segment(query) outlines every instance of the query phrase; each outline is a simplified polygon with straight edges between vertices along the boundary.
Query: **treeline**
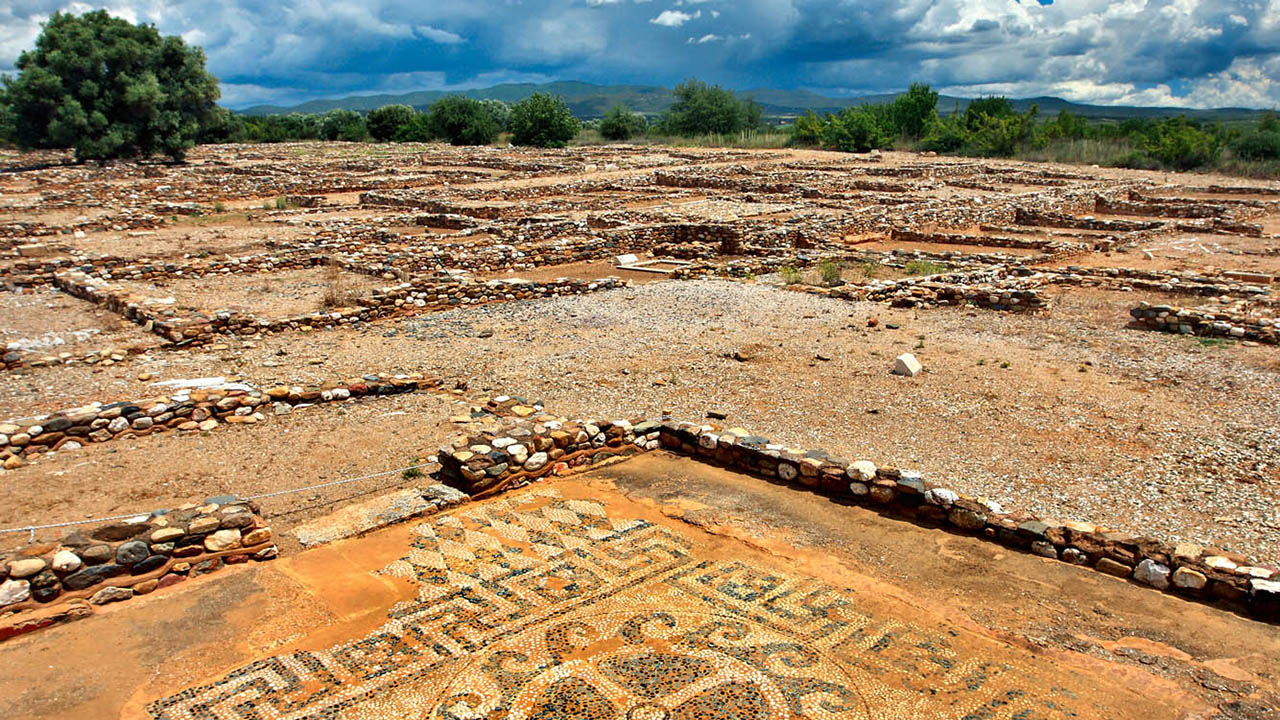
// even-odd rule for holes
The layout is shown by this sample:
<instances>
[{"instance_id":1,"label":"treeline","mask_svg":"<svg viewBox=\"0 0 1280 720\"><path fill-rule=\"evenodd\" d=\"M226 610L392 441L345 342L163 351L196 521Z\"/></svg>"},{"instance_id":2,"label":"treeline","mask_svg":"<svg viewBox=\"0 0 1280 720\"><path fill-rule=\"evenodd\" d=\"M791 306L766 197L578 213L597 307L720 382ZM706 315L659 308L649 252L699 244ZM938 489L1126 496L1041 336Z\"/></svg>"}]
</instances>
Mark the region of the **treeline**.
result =
<instances>
[{"instance_id":1,"label":"treeline","mask_svg":"<svg viewBox=\"0 0 1280 720\"><path fill-rule=\"evenodd\" d=\"M509 133L512 144L545 147L563 147L578 135L581 125L560 98L539 92L512 105L496 100L478 100L459 95L442 98L422 113L406 105L386 105L363 115L352 110L338 109L320 114L295 113L263 116L242 116L224 111L219 120L205 129L201 142L278 142L316 140L342 141L415 142L443 141L456 145L485 145L493 143L504 133Z\"/></svg>"},{"instance_id":2,"label":"treeline","mask_svg":"<svg viewBox=\"0 0 1280 720\"><path fill-rule=\"evenodd\" d=\"M1037 105L1020 114L1006 97L984 97L944 117L937 112L938 94L925 85L913 84L909 90L888 103L855 106L821 117L811 111L797 119L791 128L791 144L853 152L867 152L873 149L915 149L967 156L1004 157L1096 163L1128 168L1183 170L1211 168L1239 171L1242 163L1261 163L1260 174L1280 174L1280 122L1275 113L1266 113L1258 124L1250 129L1229 128L1217 123L1206 123L1180 116L1161 119L1135 118L1117 122L1091 122L1064 109L1051 118L1041 118Z\"/></svg>"}]
</instances>

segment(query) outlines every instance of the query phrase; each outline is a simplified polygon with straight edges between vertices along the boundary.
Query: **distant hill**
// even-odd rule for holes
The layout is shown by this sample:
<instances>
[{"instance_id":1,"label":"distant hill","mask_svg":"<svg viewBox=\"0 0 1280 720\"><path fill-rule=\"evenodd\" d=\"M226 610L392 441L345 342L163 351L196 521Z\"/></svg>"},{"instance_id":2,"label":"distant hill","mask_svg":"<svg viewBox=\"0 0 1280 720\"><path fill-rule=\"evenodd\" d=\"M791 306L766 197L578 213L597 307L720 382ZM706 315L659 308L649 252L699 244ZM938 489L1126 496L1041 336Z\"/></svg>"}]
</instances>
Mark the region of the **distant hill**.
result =
<instances>
[{"instance_id":1,"label":"distant hill","mask_svg":"<svg viewBox=\"0 0 1280 720\"><path fill-rule=\"evenodd\" d=\"M574 114L583 119L600 118L613 104L622 103L634 111L652 115L660 114L673 104L671 88L639 85L598 85L584 82L566 81L541 84L504 84L459 92L421 91L401 94L357 95L341 98L315 100L288 107L261 105L241 110L244 115L262 115L297 112L302 113L320 113L335 109L348 109L365 112L387 104L405 104L422 110L445 95L460 94L477 99L495 99L510 103L517 102L536 92L545 92L561 96ZM1202 110L1162 107L1101 106L1075 103L1054 97L1014 99L1015 108L1025 112L1034 102L1043 114L1056 114L1061 108L1092 119L1120 120L1137 117L1160 117L1183 114L1205 120L1230 122L1254 117L1260 112L1242 108ZM805 90L762 89L736 92L741 97L753 97L763 108L766 116L783 117L801 114L810 109L820 112L836 112L848 106L885 102L893 98L894 94L839 98L825 96ZM942 95L938 103L939 112L945 115L967 106L969 99Z\"/></svg>"}]
</instances>

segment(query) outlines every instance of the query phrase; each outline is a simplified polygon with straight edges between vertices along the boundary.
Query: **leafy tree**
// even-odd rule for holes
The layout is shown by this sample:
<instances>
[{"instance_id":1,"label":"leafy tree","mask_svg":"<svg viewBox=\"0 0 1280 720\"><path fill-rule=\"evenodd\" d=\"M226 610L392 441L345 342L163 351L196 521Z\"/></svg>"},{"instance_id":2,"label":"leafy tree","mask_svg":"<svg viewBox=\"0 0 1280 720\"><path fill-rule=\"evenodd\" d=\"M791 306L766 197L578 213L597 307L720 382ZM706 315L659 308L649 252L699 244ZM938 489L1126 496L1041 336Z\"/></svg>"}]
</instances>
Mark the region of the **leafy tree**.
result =
<instances>
[{"instance_id":1,"label":"leafy tree","mask_svg":"<svg viewBox=\"0 0 1280 720\"><path fill-rule=\"evenodd\" d=\"M492 114L483 102L460 95L455 95L442 98L432 105L429 112L429 125L432 137L442 139L454 145L484 145L492 143L498 136L500 129Z\"/></svg>"},{"instance_id":2,"label":"leafy tree","mask_svg":"<svg viewBox=\"0 0 1280 720\"><path fill-rule=\"evenodd\" d=\"M867 106L847 107L828 121L823 133L823 144L846 152L865 152L890 145L891 139L881 124L877 109Z\"/></svg>"},{"instance_id":3,"label":"leafy tree","mask_svg":"<svg viewBox=\"0 0 1280 720\"><path fill-rule=\"evenodd\" d=\"M578 134L581 128L579 121L575 118L561 98L544 93L536 93L515 104L512 108L509 125L513 144L542 147L563 147Z\"/></svg>"},{"instance_id":4,"label":"leafy tree","mask_svg":"<svg viewBox=\"0 0 1280 720\"><path fill-rule=\"evenodd\" d=\"M673 92L677 102L664 114L658 125L663 133L689 136L708 134L728 134L758 127L761 117L761 107L752 100L741 101L730 91L695 80L688 80L676 87Z\"/></svg>"},{"instance_id":5,"label":"leafy tree","mask_svg":"<svg viewBox=\"0 0 1280 720\"><path fill-rule=\"evenodd\" d=\"M430 113L415 112L407 122L399 127L393 137L395 142L429 142L435 139Z\"/></svg>"},{"instance_id":6,"label":"leafy tree","mask_svg":"<svg viewBox=\"0 0 1280 720\"><path fill-rule=\"evenodd\" d=\"M1184 116L1178 116L1157 124L1154 134L1146 144L1145 151L1166 166L1181 170L1187 170L1210 164L1218 158L1222 148L1222 141L1217 133L1205 131Z\"/></svg>"},{"instance_id":7,"label":"leafy tree","mask_svg":"<svg viewBox=\"0 0 1280 720\"><path fill-rule=\"evenodd\" d=\"M320 139L331 141L338 140L354 142L364 141L368 136L365 118L357 112L349 109L334 109L323 114L319 120L319 129Z\"/></svg>"},{"instance_id":8,"label":"leafy tree","mask_svg":"<svg viewBox=\"0 0 1280 720\"><path fill-rule=\"evenodd\" d=\"M1232 144L1232 150L1238 156L1247 160L1273 160L1280 159L1280 117L1274 112L1267 112L1257 128L1240 136Z\"/></svg>"},{"instance_id":9,"label":"leafy tree","mask_svg":"<svg viewBox=\"0 0 1280 720\"><path fill-rule=\"evenodd\" d=\"M1064 139L1071 140L1077 140L1084 139L1089 133L1088 123L1084 117L1076 115L1064 108L1058 114L1054 119L1045 123L1041 131L1044 138L1048 140Z\"/></svg>"},{"instance_id":10,"label":"leafy tree","mask_svg":"<svg viewBox=\"0 0 1280 720\"><path fill-rule=\"evenodd\" d=\"M978 130L984 123L986 118L1006 118L1016 115L1013 105L1006 97L992 96L972 100L966 108L963 115L963 124L966 130L973 132Z\"/></svg>"},{"instance_id":11,"label":"leafy tree","mask_svg":"<svg viewBox=\"0 0 1280 720\"><path fill-rule=\"evenodd\" d=\"M980 155L1006 157L1014 155L1020 147L1031 139L1035 126L1034 120L1038 113L1038 107L1034 105L1025 115L1013 114L978 115L976 119L977 127L971 131L967 140Z\"/></svg>"},{"instance_id":12,"label":"leafy tree","mask_svg":"<svg viewBox=\"0 0 1280 720\"><path fill-rule=\"evenodd\" d=\"M201 127L197 140L197 144L212 144L242 142L247 139L245 118L221 107L215 107Z\"/></svg>"},{"instance_id":13,"label":"leafy tree","mask_svg":"<svg viewBox=\"0 0 1280 720\"><path fill-rule=\"evenodd\" d=\"M907 92L897 96L888 108L889 119L896 134L903 135L912 138L919 138L923 136L931 121L937 117L936 108L938 93L934 91L927 84L912 83Z\"/></svg>"},{"instance_id":14,"label":"leafy tree","mask_svg":"<svg viewBox=\"0 0 1280 720\"><path fill-rule=\"evenodd\" d=\"M606 113L602 119L599 127L601 135L606 139L623 141L644 133L647 127L647 122L643 115L631 111L625 106L621 104L614 104Z\"/></svg>"},{"instance_id":15,"label":"leafy tree","mask_svg":"<svg viewBox=\"0 0 1280 720\"><path fill-rule=\"evenodd\" d=\"M495 99L486 99L480 101L489 112L500 132L508 130L511 114L511 106L505 102Z\"/></svg>"},{"instance_id":16,"label":"leafy tree","mask_svg":"<svg viewBox=\"0 0 1280 720\"><path fill-rule=\"evenodd\" d=\"M400 104L390 104L371 110L366 117L366 125L368 133L374 140L381 142L392 140L404 125L410 122L415 113L411 106Z\"/></svg>"},{"instance_id":17,"label":"leafy tree","mask_svg":"<svg viewBox=\"0 0 1280 720\"><path fill-rule=\"evenodd\" d=\"M205 57L201 49L189 47L177 36L161 37L153 25L135 25L100 10L80 15L55 13L47 20L33 50L20 54L16 79L5 77L5 94L13 119L13 139L23 148L73 148L79 161L164 154L179 161L198 139L202 123L207 122L219 95L217 80L205 71Z\"/></svg>"},{"instance_id":18,"label":"leafy tree","mask_svg":"<svg viewBox=\"0 0 1280 720\"><path fill-rule=\"evenodd\" d=\"M829 120L819 116L809 109L804 115L797 118L792 128L789 144L797 146L816 146L822 143L824 131Z\"/></svg>"}]
</instances>

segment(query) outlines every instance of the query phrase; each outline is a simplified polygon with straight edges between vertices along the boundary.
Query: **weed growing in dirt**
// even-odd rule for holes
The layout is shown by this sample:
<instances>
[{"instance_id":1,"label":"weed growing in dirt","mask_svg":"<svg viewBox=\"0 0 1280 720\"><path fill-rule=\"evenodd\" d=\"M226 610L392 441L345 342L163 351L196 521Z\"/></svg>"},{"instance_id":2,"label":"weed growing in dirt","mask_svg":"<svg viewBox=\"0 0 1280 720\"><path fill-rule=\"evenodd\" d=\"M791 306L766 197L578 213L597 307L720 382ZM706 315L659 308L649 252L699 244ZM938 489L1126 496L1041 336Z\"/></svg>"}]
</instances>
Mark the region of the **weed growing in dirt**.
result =
<instances>
[{"instance_id":1,"label":"weed growing in dirt","mask_svg":"<svg viewBox=\"0 0 1280 720\"><path fill-rule=\"evenodd\" d=\"M838 262L828 259L822 261L819 265L819 272L822 284L829 287L838 285L842 283L842 267Z\"/></svg>"},{"instance_id":2,"label":"weed growing in dirt","mask_svg":"<svg viewBox=\"0 0 1280 720\"><path fill-rule=\"evenodd\" d=\"M930 260L913 260L906 263L905 268L908 274L913 275L935 275L945 273L948 269L946 265Z\"/></svg>"},{"instance_id":3,"label":"weed growing in dirt","mask_svg":"<svg viewBox=\"0 0 1280 720\"><path fill-rule=\"evenodd\" d=\"M354 299L354 292L348 285L342 273L341 267L335 264L326 265L324 281L325 286L320 304L322 310L327 310L350 306Z\"/></svg>"},{"instance_id":4,"label":"weed growing in dirt","mask_svg":"<svg viewBox=\"0 0 1280 720\"><path fill-rule=\"evenodd\" d=\"M874 260L869 260L860 264L859 271L863 278L868 279L874 278L881 266L879 262Z\"/></svg>"},{"instance_id":5,"label":"weed growing in dirt","mask_svg":"<svg viewBox=\"0 0 1280 720\"><path fill-rule=\"evenodd\" d=\"M784 283L790 285L799 284L801 281L801 274L799 270L793 266L788 265L780 269L779 273Z\"/></svg>"},{"instance_id":6,"label":"weed growing in dirt","mask_svg":"<svg viewBox=\"0 0 1280 720\"><path fill-rule=\"evenodd\" d=\"M213 205L213 209L215 213L221 214L226 212L226 207L224 203L220 201L216 201Z\"/></svg>"}]
</instances>

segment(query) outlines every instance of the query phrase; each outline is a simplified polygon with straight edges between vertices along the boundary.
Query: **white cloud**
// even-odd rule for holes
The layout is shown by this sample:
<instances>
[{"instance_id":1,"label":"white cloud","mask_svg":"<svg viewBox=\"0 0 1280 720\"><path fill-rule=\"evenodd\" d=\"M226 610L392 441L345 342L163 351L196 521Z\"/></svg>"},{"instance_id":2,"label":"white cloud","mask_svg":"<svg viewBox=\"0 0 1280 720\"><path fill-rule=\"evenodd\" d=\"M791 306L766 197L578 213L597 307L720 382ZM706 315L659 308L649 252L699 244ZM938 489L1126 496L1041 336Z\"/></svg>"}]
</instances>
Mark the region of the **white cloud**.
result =
<instances>
[{"instance_id":1,"label":"white cloud","mask_svg":"<svg viewBox=\"0 0 1280 720\"><path fill-rule=\"evenodd\" d=\"M665 27L679 27L694 19L701 17L701 10L697 11L691 14L682 11L672 10L665 10L648 22Z\"/></svg>"},{"instance_id":2,"label":"white cloud","mask_svg":"<svg viewBox=\"0 0 1280 720\"><path fill-rule=\"evenodd\" d=\"M418 35L434 42L441 44L459 44L465 42L465 39L458 34L430 26L419 26L414 29Z\"/></svg>"}]
</instances>

